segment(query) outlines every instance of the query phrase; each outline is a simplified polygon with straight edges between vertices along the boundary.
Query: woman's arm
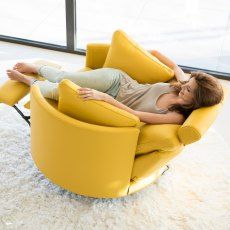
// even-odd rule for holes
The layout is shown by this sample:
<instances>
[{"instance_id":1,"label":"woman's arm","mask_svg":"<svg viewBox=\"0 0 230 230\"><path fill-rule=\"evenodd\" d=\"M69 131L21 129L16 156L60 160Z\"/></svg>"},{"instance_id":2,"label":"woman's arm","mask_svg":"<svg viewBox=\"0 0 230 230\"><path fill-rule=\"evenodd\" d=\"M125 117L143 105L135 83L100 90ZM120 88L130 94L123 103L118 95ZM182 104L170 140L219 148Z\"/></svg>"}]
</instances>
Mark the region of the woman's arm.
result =
<instances>
[{"instance_id":1,"label":"woman's arm","mask_svg":"<svg viewBox=\"0 0 230 230\"><path fill-rule=\"evenodd\" d=\"M140 121L151 124L163 124L167 123L172 124L183 124L183 123L185 120L183 115L176 112L169 112L165 114L150 113L148 112L137 111L130 108L121 103L109 95L105 95L105 101L119 108L123 109L128 112L129 112L138 117L139 117Z\"/></svg>"},{"instance_id":2,"label":"woman's arm","mask_svg":"<svg viewBox=\"0 0 230 230\"><path fill-rule=\"evenodd\" d=\"M108 94L92 89L88 88L79 88L78 91L79 96L84 100L92 99L101 100L102 100L108 103L126 111L138 117L139 117L140 121L141 121L152 124L159 124L170 123L183 124L184 120L184 116L181 114L174 112L170 112L166 114L161 114L153 113L138 111L134 110L127 106L121 103Z\"/></svg>"},{"instance_id":3,"label":"woman's arm","mask_svg":"<svg viewBox=\"0 0 230 230\"><path fill-rule=\"evenodd\" d=\"M173 112L169 112L165 114L149 113L150 112L135 111L135 115L139 117L139 119L143 122L151 124L177 124L181 125L184 123L185 119L183 115L174 111Z\"/></svg>"},{"instance_id":4,"label":"woman's arm","mask_svg":"<svg viewBox=\"0 0 230 230\"><path fill-rule=\"evenodd\" d=\"M121 103L108 94L91 88L82 87L78 89L78 93L80 97L84 100L92 99L105 101L106 102L117 107L133 114L135 113L135 111L129 107Z\"/></svg>"},{"instance_id":5,"label":"woman's arm","mask_svg":"<svg viewBox=\"0 0 230 230\"><path fill-rule=\"evenodd\" d=\"M154 56L160 61L164 64L170 68L174 71L175 77L177 80L178 81L185 81L189 80L190 77L186 75L180 67L173 61L158 51L156 50L149 50L151 51L147 51L149 52Z\"/></svg>"},{"instance_id":6,"label":"woman's arm","mask_svg":"<svg viewBox=\"0 0 230 230\"><path fill-rule=\"evenodd\" d=\"M133 114L136 115L135 113L136 111L127 106L113 98L113 97L105 93L104 101L106 101L108 103L113 105L117 107Z\"/></svg>"}]
</instances>

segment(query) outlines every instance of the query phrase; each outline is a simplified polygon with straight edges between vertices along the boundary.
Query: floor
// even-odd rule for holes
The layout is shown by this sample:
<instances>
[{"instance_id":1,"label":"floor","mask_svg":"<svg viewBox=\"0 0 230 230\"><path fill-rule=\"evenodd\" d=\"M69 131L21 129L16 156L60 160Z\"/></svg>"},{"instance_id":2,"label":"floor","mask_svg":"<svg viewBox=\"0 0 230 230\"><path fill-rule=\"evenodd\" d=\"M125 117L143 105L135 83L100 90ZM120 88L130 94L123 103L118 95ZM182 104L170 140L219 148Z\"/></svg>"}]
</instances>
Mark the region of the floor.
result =
<instances>
[{"instance_id":1,"label":"floor","mask_svg":"<svg viewBox=\"0 0 230 230\"><path fill-rule=\"evenodd\" d=\"M21 61L25 61L29 62L41 59L44 59L49 61L53 61L62 65L64 69L73 70L77 70L85 66L85 56L54 51L38 48L27 46L15 44L4 42L0 42L0 85L7 79L6 70L12 67L16 62ZM222 136L227 142L230 147L230 124L229 120L230 104L230 93L227 100L217 118L213 126ZM223 84L227 86L230 91L230 81L220 80Z\"/></svg>"},{"instance_id":2,"label":"floor","mask_svg":"<svg viewBox=\"0 0 230 230\"><path fill-rule=\"evenodd\" d=\"M230 73L230 0L186 0L182 1L178 0L115 0L94 0L93 2L88 0L77 0L77 18L76 22L77 28L77 48L86 49L86 44L92 41L97 42L110 43L113 31L117 29L122 29L132 36L132 38L147 49L156 49L164 53L175 60L178 64L188 66ZM0 28L0 34L56 44L62 45L66 45L65 12L65 0L8 0L6 1L0 1Z\"/></svg>"}]
</instances>

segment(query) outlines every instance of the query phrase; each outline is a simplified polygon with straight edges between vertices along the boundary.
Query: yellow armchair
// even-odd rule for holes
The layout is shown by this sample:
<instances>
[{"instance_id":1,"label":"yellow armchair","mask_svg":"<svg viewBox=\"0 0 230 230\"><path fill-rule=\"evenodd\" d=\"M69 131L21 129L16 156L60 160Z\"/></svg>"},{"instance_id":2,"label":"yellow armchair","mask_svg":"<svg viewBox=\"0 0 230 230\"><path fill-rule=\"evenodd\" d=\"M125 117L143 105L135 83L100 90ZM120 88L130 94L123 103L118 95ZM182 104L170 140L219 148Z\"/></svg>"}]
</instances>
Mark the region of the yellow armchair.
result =
<instances>
[{"instance_id":1,"label":"yellow armchair","mask_svg":"<svg viewBox=\"0 0 230 230\"><path fill-rule=\"evenodd\" d=\"M180 153L186 145L199 140L215 120L221 108L222 103L211 107L198 109L192 112L183 125L167 124L154 125L141 122L138 126L130 127L112 127L92 124L75 119L66 115L59 111L57 102L44 98L41 93L38 87L34 85L31 89L30 94L31 101L24 106L31 109L31 153L34 161L37 166L45 176L58 185L75 193L87 196L101 198L113 198L125 196L131 194L140 190L154 182L166 169L166 164ZM85 67L80 71L85 71L103 67L110 45L104 44L91 43L87 45ZM224 86L225 95L226 97L227 90Z\"/></svg>"}]
</instances>

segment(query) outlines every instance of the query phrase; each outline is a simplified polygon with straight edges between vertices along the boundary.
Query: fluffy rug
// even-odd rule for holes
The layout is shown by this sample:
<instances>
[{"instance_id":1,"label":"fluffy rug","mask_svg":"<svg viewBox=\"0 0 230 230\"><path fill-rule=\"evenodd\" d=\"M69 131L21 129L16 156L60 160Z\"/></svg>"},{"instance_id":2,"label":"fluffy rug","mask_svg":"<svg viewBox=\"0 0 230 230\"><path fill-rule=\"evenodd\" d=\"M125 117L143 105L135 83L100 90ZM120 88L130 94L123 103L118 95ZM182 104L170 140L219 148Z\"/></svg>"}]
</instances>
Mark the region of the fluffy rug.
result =
<instances>
[{"instance_id":1,"label":"fluffy rug","mask_svg":"<svg viewBox=\"0 0 230 230\"><path fill-rule=\"evenodd\" d=\"M230 179L229 175L230 151L228 146L220 135L211 127L201 140L186 147L182 154L169 163L170 169L153 184L138 192L126 197L115 199L95 199L74 194L62 189L49 181L35 166L30 156L30 132L29 127L19 116L13 108L0 104L0 168L1 172L0 183L0 229L107 229L159 229L200 229L226 230L230 228L230 198Z\"/></svg>"}]
</instances>

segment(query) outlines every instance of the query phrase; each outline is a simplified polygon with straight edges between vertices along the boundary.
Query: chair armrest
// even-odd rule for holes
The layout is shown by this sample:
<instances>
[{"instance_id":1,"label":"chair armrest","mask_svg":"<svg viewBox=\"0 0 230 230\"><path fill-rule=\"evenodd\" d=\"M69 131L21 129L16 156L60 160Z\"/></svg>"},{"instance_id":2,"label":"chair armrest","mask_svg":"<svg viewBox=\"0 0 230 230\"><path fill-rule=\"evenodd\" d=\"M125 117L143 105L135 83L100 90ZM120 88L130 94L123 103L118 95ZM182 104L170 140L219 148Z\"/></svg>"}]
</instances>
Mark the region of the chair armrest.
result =
<instances>
[{"instance_id":1,"label":"chair armrest","mask_svg":"<svg viewBox=\"0 0 230 230\"><path fill-rule=\"evenodd\" d=\"M85 66L92 69L102 68L107 56L107 54L109 50L110 44L96 43L89 43L88 45L87 43L86 56L86 62Z\"/></svg>"},{"instance_id":2,"label":"chair armrest","mask_svg":"<svg viewBox=\"0 0 230 230\"><path fill-rule=\"evenodd\" d=\"M179 128L178 132L178 136L181 142L185 145L190 144L194 142L199 140L204 134L212 124L215 120L222 107L226 100L227 94L228 96L229 91L227 87L223 86L224 93L224 97L223 101L216 105L208 107L203 107L193 111L190 115L186 120L183 125Z\"/></svg>"},{"instance_id":3,"label":"chair armrest","mask_svg":"<svg viewBox=\"0 0 230 230\"><path fill-rule=\"evenodd\" d=\"M178 132L178 136L181 142L185 145L186 145L190 144L199 140L212 124L215 120L217 116L221 106L219 103L218 105L216 105L211 107L201 108L193 111L190 115L186 120L183 125L179 128Z\"/></svg>"}]
</instances>

